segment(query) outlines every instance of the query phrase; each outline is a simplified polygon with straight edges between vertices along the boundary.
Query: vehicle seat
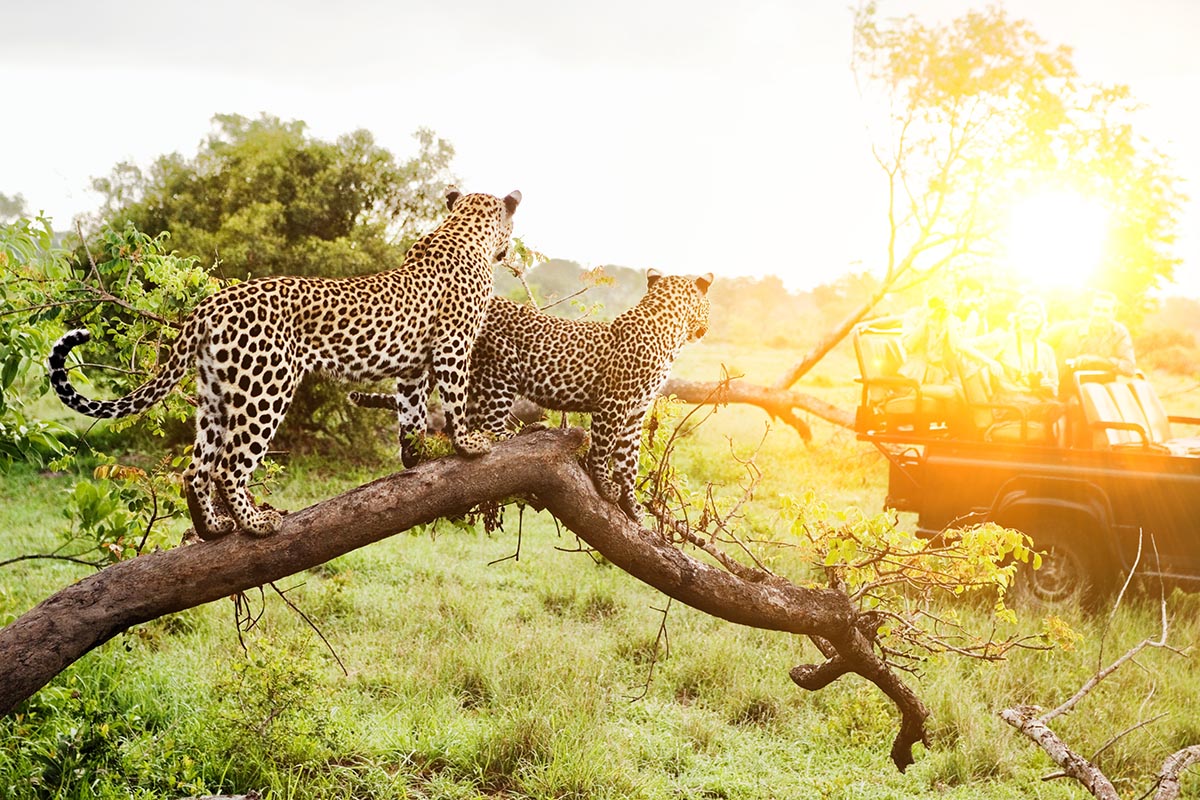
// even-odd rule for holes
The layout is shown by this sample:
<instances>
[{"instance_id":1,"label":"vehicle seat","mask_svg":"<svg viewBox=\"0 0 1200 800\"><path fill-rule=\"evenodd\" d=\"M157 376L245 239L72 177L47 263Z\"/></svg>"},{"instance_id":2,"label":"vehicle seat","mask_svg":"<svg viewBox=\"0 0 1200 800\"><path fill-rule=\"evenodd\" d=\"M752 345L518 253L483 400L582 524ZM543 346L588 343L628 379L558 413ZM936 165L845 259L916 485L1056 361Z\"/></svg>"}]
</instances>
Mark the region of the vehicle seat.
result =
<instances>
[{"instance_id":1,"label":"vehicle seat","mask_svg":"<svg viewBox=\"0 0 1200 800\"><path fill-rule=\"evenodd\" d=\"M1200 436L1184 437L1172 437L1172 421L1185 424L1200 425L1200 419L1196 418L1168 415L1152 384L1144 378L1138 377L1128 382L1128 388L1135 399L1145 419L1150 440L1166 448L1174 455L1200 455Z\"/></svg>"},{"instance_id":2,"label":"vehicle seat","mask_svg":"<svg viewBox=\"0 0 1200 800\"><path fill-rule=\"evenodd\" d=\"M884 323L862 324L855 329L854 343L863 389L857 424L859 431L910 429L928 430L930 426L946 422L956 406L961 404L961 395L955 386L924 384L901 374L900 369L907 357L903 343L903 329L897 325Z\"/></svg>"},{"instance_id":3,"label":"vehicle seat","mask_svg":"<svg viewBox=\"0 0 1200 800\"><path fill-rule=\"evenodd\" d=\"M1117 404L1105 384L1097 382L1083 382L1079 384L1080 398L1086 423L1093 432L1091 438L1091 447L1098 449L1106 449L1110 447L1135 443L1141 444L1142 440L1135 431L1130 429L1128 421L1123 417Z\"/></svg>"},{"instance_id":4,"label":"vehicle seat","mask_svg":"<svg viewBox=\"0 0 1200 800\"><path fill-rule=\"evenodd\" d=\"M1037 405L1010 403L997 403L991 388L991 378L986 367L981 367L968 374L964 374L960 363L959 372L964 394L973 424L982 434L984 440L994 442L1044 444L1053 443L1054 425L1046 419L1047 408Z\"/></svg>"}]
</instances>

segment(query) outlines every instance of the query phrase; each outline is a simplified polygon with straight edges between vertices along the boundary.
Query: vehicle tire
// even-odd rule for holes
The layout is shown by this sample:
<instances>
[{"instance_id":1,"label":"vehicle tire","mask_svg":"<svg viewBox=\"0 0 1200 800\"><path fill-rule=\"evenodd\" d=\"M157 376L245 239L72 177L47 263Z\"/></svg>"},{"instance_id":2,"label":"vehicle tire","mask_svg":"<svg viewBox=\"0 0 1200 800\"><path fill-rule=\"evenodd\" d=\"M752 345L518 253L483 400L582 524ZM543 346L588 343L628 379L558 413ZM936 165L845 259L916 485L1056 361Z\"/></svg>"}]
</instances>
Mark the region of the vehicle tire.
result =
<instances>
[{"instance_id":1,"label":"vehicle tire","mask_svg":"<svg viewBox=\"0 0 1200 800\"><path fill-rule=\"evenodd\" d=\"M1051 609L1072 605L1090 608L1103 601L1111 584L1109 573L1111 565L1097 553L1095 541L1088 542L1090 537L1060 530L1057 535L1039 537L1036 532L1031 532L1034 550L1043 553L1041 568L1036 570L1029 564L1020 564L1011 589L1014 601L1027 608Z\"/></svg>"}]
</instances>

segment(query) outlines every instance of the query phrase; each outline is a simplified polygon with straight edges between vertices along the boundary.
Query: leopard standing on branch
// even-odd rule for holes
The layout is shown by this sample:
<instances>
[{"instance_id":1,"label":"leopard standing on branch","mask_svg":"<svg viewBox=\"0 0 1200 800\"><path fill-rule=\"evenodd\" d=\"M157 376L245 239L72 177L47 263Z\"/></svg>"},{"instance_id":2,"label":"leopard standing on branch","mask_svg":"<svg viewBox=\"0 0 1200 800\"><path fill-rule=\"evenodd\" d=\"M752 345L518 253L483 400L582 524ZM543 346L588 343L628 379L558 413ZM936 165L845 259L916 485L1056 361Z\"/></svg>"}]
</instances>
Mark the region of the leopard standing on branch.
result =
<instances>
[{"instance_id":1,"label":"leopard standing on branch","mask_svg":"<svg viewBox=\"0 0 1200 800\"><path fill-rule=\"evenodd\" d=\"M632 519L639 519L634 492L643 419L684 344L700 339L707 331L709 315L708 287L713 281L712 273L693 279L681 276L663 276L655 270L647 271L648 290L639 303L608 323L562 319L501 297L491 298L485 323L472 353L467 413L469 424L498 437L506 435L506 418L518 394L547 409L592 413L592 442L586 463L601 496L618 504ZM396 408L398 403L389 395L352 393L351 401L364 406ZM406 409L400 409L402 424L412 428L424 425L424 412L405 421Z\"/></svg>"},{"instance_id":2,"label":"leopard standing on branch","mask_svg":"<svg viewBox=\"0 0 1200 800\"><path fill-rule=\"evenodd\" d=\"M258 535L273 533L280 524L279 511L257 507L246 486L288 408L301 378L310 371L352 380L397 379L399 407L425 409L430 370L445 404L447 429L458 453L480 456L491 448L488 437L464 424L469 352L481 327L492 288L492 264L506 256L520 193L515 191L502 199L484 194L464 195L452 188L445 193L450 216L410 248L401 267L377 274L336 279L287 276L256 279L223 290L201 301L186 320L164 367L155 377L125 397L105 402L84 398L70 385L65 364L70 350L91 337L87 330L71 330L55 344L49 357L50 382L64 405L93 418L114 418L140 413L163 398L183 377L194 358L199 398L193 454L184 476L189 510L198 535L207 539L227 534L237 527ZM214 494L224 497L234 519L219 513Z\"/></svg>"}]
</instances>

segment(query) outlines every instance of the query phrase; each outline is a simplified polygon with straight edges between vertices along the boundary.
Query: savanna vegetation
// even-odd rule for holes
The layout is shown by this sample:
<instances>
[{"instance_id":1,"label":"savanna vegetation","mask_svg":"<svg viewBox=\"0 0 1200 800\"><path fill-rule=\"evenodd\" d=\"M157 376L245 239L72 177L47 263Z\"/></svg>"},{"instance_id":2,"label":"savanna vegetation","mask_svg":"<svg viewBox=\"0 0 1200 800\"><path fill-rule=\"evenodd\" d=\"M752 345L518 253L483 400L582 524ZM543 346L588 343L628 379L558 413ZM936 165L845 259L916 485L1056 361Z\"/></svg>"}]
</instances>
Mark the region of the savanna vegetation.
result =
<instances>
[{"instance_id":1,"label":"savanna vegetation","mask_svg":"<svg viewBox=\"0 0 1200 800\"><path fill-rule=\"evenodd\" d=\"M1185 650L1200 637L1198 596L1136 586L1114 610L1013 608L1004 594L1017 563L1039 560L1023 536L990 526L941 553L911 536L911 521L880 513L887 463L845 429L799 411L809 438L749 407L706 395L694 406L662 400L646 430L641 491L654 507L646 532L732 574L840 593L870 626L871 649L928 710L913 765L901 773L888 757L898 727L896 703L854 674L807 692L796 666L837 660L825 641L732 624L692 609L631 578L527 498L424 524L266 586L138 625L90 652L0 720L0 786L13 798L162 798L254 792L270 798L695 798L1070 798L1082 793L998 715L1019 704L1057 705L1126 649L1160 632L1165 607L1171 647L1149 647L1053 724L1058 735L1103 768L1124 796L1140 796L1170 753L1200 742L1200 685ZM417 154L402 162L359 130L330 143L312 138L300 122L221 115L194 157L164 156L146 170L124 164L96 183L105 205L71 234L27 216L20 194L0 202L0 624L8 625L55 591L108 566L179 546L188 524L177 477L189 454L190 385L139 419L89 426L48 396L44 354L66 328L90 328L89 393L121 395L150 375L165 343L194 304L231 281L271 274L350 275L391 267L439 217L454 151L429 131L417 132ZM788 292L776 277L714 282L711 333L679 358L674 376L714 387L735 379L783 392L802 379L805 396L850 412L858 398L852 356L839 334L868 315L905 311L969 274L996 286L990 311L1000 325L1020 286L998 256L1005 209L1039 180L1096 194L1121 218L1095 284L1119 289L1146 365L1174 406L1187 412L1197 377L1195 301L1154 303L1149 291L1176 266L1169 248L1179 196L1166 161L1134 133L1128 92L1084 83L1069 57L999 11L972 12L942 27L879 19L868 4L857 17L854 68L878 123L875 157L893 200L885 225L891 245L875 268L805 292ZM344 402L346 387L312 380L294 405L256 490L280 508L299 509L397 470L392 421ZM639 297L645 280L633 270L544 261L519 242L515 259L497 269L497 290L573 316L611 317ZM1200 795L1200 776L1184 772L1182 796Z\"/></svg>"}]
</instances>

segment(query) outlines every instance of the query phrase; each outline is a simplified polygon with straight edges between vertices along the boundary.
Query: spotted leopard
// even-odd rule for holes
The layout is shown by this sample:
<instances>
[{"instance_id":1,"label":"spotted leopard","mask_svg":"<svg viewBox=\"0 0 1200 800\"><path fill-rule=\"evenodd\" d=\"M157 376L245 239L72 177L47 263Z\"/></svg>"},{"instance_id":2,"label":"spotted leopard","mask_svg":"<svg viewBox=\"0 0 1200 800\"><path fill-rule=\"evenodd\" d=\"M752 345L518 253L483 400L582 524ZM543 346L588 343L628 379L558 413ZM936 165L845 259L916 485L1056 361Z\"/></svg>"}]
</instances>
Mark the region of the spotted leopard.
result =
<instances>
[{"instance_id":1,"label":"spotted leopard","mask_svg":"<svg viewBox=\"0 0 1200 800\"><path fill-rule=\"evenodd\" d=\"M192 460L184 475L189 509L198 534L206 538L223 535L238 527L260 536L277 530L281 517L275 509L257 507L247 489L248 479L260 463L302 377L310 371L352 380L397 379L399 407L425 409L430 371L441 395L452 440L458 453L477 456L488 451L490 438L464 424L469 352L482 324L492 286L492 264L506 255L520 193L515 191L503 199L484 194L463 194L452 188L446 195L449 217L412 247L399 268L377 274L336 279L286 276L257 279L222 290L200 302L184 323L163 368L155 377L125 397L105 402L85 398L70 384L65 364L70 350L91 338L87 330L71 330L54 345L49 358L51 384L65 406L96 418L122 417L142 412L170 392L195 360L199 398ZM232 519L218 511L219 496L227 503Z\"/></svg>"},{"instance_id":2,"label":"spotted leopard","mask_svg":"<svg viewBox=\"0 0 1200 800\"><path fill-rule=\"evenodd\" d=\"M607 323L558 318L498 296L491 299L483 328L472 352L467 414L471 425L498 437L506 434L506 419L518 394L548 409L592 413L592 444L585 462L601 495L637 520L634 490L643 418L684 344L701 338L707 331L709 314L708 288L714 279L711 273L698 278L667 276L650 269L647 274L648 290L639 303ZM394 400L387 395L352 393L350 398L359 405L396 407ZM424 416L409 419L409 427L424 422Z\"/></svg>"}]
</instances>

